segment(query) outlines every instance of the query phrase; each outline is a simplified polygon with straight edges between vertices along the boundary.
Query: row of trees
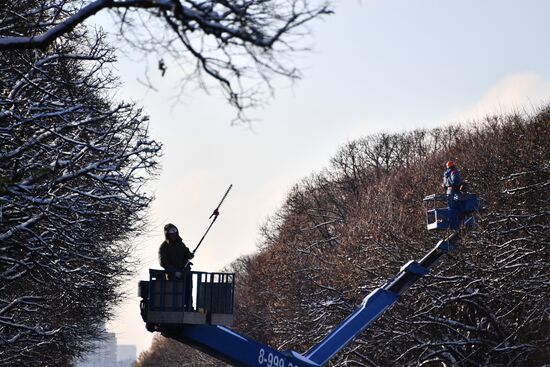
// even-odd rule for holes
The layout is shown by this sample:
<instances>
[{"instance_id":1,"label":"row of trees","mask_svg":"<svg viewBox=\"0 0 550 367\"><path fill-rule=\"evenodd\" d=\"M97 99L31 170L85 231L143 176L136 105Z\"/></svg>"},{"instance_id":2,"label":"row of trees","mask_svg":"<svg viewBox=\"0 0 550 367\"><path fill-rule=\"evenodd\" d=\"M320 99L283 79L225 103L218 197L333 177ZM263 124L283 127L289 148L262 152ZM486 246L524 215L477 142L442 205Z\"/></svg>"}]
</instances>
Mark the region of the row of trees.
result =
<instances>
[{"instance_id":1,"label":"row of trees","mask_svg":"<svg viewBox=\"0 0 550 367\"><path fill-rule=\"evenodd\" d=\"M4 51L0 60L0 345L0 360L2 365L70 364L73 357L85 351L89 340L95 338L121 298L118 288L132 268L130 239L138 234L144 223L143 211L153 198L141 189L147 179L155 170L161 146L148 135L148 118L132 104L112 102L109 93L116 81L109 68L114 59L112 49L105 44L101 33L93 34L83 27L78 27L43 51L34 50ZM9 8L1 8L1 34L24 34L30 30L39 31L42 16L54 10L41 8L43 1L27 0L11 3Z\"/></svg>"},{"instance_id":2,"label":"row of trees","mask_svg":"<svg viewBox=\"0 0 550 367\"><path fill-rule=\"evenodd\" d=\"M484 199L488 208L481 218L479 231L461 243L461 248L403 298L404 299L336 358L334 365L431 365L435 366L524 365L544 365L550 358L550 346L548 304L550 257L549 166L550 110L544 109L534 116L524 117L516 115L490 118L471 128L454 127L392 135L382 134L351 142L342 148L325 171L306 179L295 187L280 210L263 229L263 243L259 253L248 259L239 287L237 324L240 329L273 346L305 351L350 313L367 293L385 282L406 261L419 258L439 239L425 230L422 197L440 190L442 165L448 159L457 157L463 174L470 182L470 189Z\"/></svg>"},{"instance_id":3,"label":"row of trees","mask_svg":"<svg viewBox=\"0 0 550 367\"><path fill-rule=\"evenodd\" d=\"M333 360L333 366L490 366L546 365L550 359L550 317L548 313L550 285L550 194L550 109L542 109L536 115L491 117L472 127L450 127L397 134L380 134L349 142L338 152L324 171L306 178L292 189L282 207L262 229L263 241L257 253L237 260L230 268L238 274L236 302L236 329L276 348L306 351L356 308L366 294L387 281L407 260L420 259L442 236L426 232L422 202L424 195L440 192L441 176L445 160L458 158L462 175L469 180L471 191L482 197L487 208L481 215L478 231L461 242L459 250L452 253L429 275L415 286L389 311Z\"/></svg>"}]
</instances>

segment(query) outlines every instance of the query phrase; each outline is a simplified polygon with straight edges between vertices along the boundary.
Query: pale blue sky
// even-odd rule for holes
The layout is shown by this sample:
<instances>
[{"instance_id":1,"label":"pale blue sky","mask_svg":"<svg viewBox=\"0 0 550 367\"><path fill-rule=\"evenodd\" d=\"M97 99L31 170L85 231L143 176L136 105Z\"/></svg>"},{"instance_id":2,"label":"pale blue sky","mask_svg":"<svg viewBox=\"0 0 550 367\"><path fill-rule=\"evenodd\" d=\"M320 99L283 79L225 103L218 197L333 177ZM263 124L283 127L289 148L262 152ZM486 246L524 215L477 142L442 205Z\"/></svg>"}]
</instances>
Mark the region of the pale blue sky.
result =
<instances>
[{"instance_id":1,"label":"pale blue sky","mask_svg":"<svg viewBox=\"0 0 550 367\"><path fill-rule=\"evenodd\" d=\"M274 99L267 107L252 112L259 120L251 129L229 126L234 113L219 96L188 90L184 103L174 106L170 98L176 93L175 68L170 67L165 78L161 78L153 63L149 68L151 79L160 92L147 91L135 79L143 73L146 64L120 56L118 67L124 85L117 97L137 101L151 117L152 135L164 144L163 171L152 187L158 199L152 205L150 235L136 240L136 255L141 261L140 273L128 284L129 297L110 326L122 343L138 345L138 351L147 348L151 335L145 329L140 317L135 288L138 280L146 278L148 267L158 267L156 252L162 239L162 227L167 221L177 224L187 245L194 246L208 224L208 216L229 184L235 185L223 208L219 220L197 254L195 269L216 271L237 257L255 251L259 225L281 205L288 189L302 178L324 167L340 146L351 140L370 133L428 127L473 118L487 112L525 107L530 110L550 97L550 50L545 46L550 39L548 20L550 1L345 1L335 4L336 14L312 25L314 52L299 58L305 77L291 88L281 79ZM108 18L101 15L91 20L106 24Z\"/></svg>"}]
</instances>

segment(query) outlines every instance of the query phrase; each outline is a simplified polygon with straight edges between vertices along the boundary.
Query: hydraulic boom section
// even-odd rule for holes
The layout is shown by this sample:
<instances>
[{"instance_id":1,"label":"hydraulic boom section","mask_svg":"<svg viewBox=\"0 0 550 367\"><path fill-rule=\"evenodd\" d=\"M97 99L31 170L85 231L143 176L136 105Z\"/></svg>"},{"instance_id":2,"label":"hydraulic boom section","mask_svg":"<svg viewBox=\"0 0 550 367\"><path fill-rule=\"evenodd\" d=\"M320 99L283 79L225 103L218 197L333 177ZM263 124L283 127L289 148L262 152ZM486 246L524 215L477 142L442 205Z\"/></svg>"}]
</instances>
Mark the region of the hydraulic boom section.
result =
<instances>
[{"instance_id":1,"label":"hydraulic boom section","mask_svg":"<svg viewBox=\"0 0 550 367\"><path fill-rule=\"evenodd\" d=\"M430 268L434 266L443 255L454 248L454 244L458 237L457 233L452 235L441 241L423 258L419 261L411 261L404 265L396 276L381 287L374 290L369 295L365 297L360 307L349 316L318 344L304 354L307 358L321 366L325 364L379 317L385 311L394 304L405 291L420 278L428 273Z\"/></svg>"},{"instance_id":2,"label":"hydraulic boom section","mask_svg":"<svg viewBox=\"0 0 550 367\"><path fill-rule=\"evenodd\" d=\"M420 261L410 261L401 268L397 275L365 297L360 306L323 339L303 355L295 351L278 351L230 329L233 318L234 274L190 272L185 276L191 277L192 281L168 281L164 271L152 270L149 282L140 282L140 294L142 298L142 316L149 331L161 331L165 336L192 346L222 360L237 366L258 367L319 367L324 365L397 301L402 294L436 265L443 255L455 248L462 232L454 232L439 242ZM462 219L463 233L475 227L475 220L472 214ZM193 286L193 292L185 292L188 286Z\"/></svg>"}]
</instances>

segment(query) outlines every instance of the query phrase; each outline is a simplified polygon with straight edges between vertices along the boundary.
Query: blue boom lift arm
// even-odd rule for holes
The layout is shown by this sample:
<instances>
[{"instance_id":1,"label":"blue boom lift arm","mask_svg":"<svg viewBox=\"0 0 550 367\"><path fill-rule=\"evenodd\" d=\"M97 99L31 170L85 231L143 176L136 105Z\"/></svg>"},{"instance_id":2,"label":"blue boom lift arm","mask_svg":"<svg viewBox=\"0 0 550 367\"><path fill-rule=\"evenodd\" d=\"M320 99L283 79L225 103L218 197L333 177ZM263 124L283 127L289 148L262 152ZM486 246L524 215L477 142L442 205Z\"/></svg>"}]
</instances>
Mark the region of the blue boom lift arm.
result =
<instances>
[{"instance_id":1,"label":"blue boom lift arm","mask_svg":"<svg viewBox=\"0 0 550 367\"><path fill-rule=\"evenodd\" d=\"M318 344L305 353L305 357L320 366L324 365L336 354L340 351L354 339L366 328L371 324L385 311L394 304L409 287L426 274L439 261L442 256L454 248L459 237L458 231L440 241L431 251L419 261L410 261L402 267L397 275L381 287L376 289L365 297L360 307L350 315Z\"/></svg>"},{"instance_id":2,"label":"blue boom lift arm","mask_svg":"<svg viewBox=\"0 0 550 367\"><path fill-rule=\"evenodd\" d=\"M443 240L439 241L435 247L419 261L410 261L401 268L398 274L381 287L376 289L366 296L359 307L322 340L303 355L294 351L278 351L240 334L225 326L210 324L157 325L156 330L161 331L163 335L194 347L222 360L237 366L260 367L304 367L323 366L335 355L357 337L360 333L377 319L385 311L392 306L409 287L426 274L439 261L442 256L454 248L460 236L459 232L454 232ZM472 216L464 220L464 229L473 228L474 217Z\"/></svg>"},{"instance_id":3,"label":"blue boom lift arm","mask_svg":"<svg viewBox=\"0 0 550 367\"><path fill-rule=\"evenodd\" d=\"M225 326L231 323L233 311L234 274L220 273L189 272L183 280L170 280L163 271L150 270L150 282L140 282L140 293L143 298L140 310L149 331L161 331L165 336L192 346L213 356L237 366L256 367L319 367L324 365L397 301L402 294L436 265L443 255L455 248L460 237L460 231L455 231L444 239L438 242L434 248L419 261L410 261L404 265L396 276L366 296L360 306L323 339L303 355L294 351L278 351L240 334ZM446 195L431 195L425 198L428 230L462 229L463 234L475 228L475 220L474 213L481 207L477 195L468 193L461 193L451 197ZM191 290L193 282L196 282L196 310L192 309ZM441 202L447 207L440 207Z\"/></svg>"}]
</instances>

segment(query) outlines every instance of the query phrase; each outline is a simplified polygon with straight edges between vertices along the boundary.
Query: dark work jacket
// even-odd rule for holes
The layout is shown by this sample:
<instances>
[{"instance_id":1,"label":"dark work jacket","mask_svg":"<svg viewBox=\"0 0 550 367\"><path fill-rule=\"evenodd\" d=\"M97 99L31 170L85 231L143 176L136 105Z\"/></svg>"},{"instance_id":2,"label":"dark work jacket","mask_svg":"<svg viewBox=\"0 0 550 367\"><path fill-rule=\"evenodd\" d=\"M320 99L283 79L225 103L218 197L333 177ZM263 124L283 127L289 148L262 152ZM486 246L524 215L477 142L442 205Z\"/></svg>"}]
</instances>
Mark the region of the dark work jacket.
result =
<instances>
[{"instance_id":1,"label":"dark work jacket","mask_svg":"<svg viewBox=\"0 0 550 367\"><path fill-rule=\"evenodd\" d=\"M460 189L460 187L463 183L456 168L453 167L448 169L444 172L443 179L443 185L447 191L447 194L451 194L454 192L458 192Z\"/></svg>"},{"instance_id":2,"label":"dark work jacket","mask_svg":"<svg viewBox=\"0 0 550 367\"><path fill-rule=\"evenodd\" d=\"M159 260L160 264L165 270L170 271L183 271L185 267L191 256L191 252L182 241L180 237L176 242L170 243L166 240L162 243L159 249Z\"/></svg>"}]
</instances>

